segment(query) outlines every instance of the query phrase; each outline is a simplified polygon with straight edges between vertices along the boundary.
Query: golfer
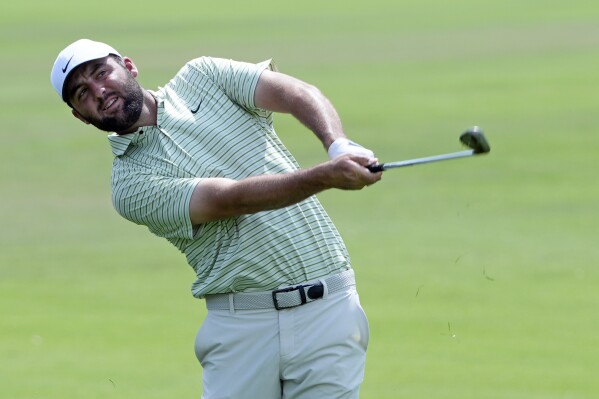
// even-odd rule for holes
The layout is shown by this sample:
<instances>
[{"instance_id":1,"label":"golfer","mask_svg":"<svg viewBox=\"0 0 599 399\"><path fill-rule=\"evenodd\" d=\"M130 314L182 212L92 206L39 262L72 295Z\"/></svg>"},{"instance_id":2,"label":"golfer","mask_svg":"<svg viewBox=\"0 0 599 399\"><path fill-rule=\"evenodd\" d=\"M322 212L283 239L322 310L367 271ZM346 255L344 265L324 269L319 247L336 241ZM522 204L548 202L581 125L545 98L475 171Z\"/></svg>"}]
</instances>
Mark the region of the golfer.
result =
<instances>
[{"instance_id":1,"label":"golfer","mask_svg":"<svg viewBox=\"0 0 599 399\"><path fill-rule=\"evenodd\" d=\"M151 232L168 240L184 254L198 277L191 287L193 296L205 299L208 313L196 337L195 352L203 368L203 398L288 399L357 398L363 377L369 332L367 319L360 305L349 257L340 235L314 195L328 189L359 190L380 180L382 173L371 173L366 166L377 162L372 152L346 139L336 109L318 89L295 78L276 72L270 60L257 64L205 57L189 61L165 86L154 91L141 88L136 79L139 72L133 61L105 43L81 39L67 46L56 59L50 76L53 87L77 119L107 132L113 154L112 193L114 208L126 219L148 227ZM273 112L290 113L312 131L327 150L331 160L302 170L273 130Z\"/></svg>"}]
</instances>

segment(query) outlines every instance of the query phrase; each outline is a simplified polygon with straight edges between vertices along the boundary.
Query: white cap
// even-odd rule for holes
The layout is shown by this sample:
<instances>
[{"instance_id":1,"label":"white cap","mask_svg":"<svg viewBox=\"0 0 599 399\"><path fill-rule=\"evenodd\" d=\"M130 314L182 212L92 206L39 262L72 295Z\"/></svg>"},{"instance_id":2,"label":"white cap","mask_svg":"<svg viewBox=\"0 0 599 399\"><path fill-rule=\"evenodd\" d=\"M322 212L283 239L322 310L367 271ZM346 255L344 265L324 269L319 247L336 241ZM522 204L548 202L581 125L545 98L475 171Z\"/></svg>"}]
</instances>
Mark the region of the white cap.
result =
<instances>
[{"instance_id":1,"label":"white cap","mask_svg":"<svg viewBox=\"0 0 599 399\"><path fill-rule=\"evenodd\" d=\"M54 88L63 101L67 102L66 98L63 94L63 86L70 73L78 66L86 62L97 59L103 58L111 54L121 56L115 49L105 43L97 42L86 39L81 39L68 46L60 52L53 66L51 74L51 81Z\"/></svg>"}]
</instances>

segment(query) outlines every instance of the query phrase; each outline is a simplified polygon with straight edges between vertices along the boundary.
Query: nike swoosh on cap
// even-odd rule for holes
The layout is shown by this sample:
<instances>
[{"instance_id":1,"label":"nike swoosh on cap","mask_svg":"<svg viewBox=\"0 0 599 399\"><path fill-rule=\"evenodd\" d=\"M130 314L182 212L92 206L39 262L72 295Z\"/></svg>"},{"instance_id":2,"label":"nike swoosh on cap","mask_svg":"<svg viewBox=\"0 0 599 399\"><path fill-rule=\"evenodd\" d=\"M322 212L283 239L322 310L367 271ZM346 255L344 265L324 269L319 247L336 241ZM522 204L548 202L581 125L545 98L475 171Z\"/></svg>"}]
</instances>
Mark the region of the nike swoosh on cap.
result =
<instances>
[{"instance_id":1,"label":"nike swoosh on cap","mask_svg":"<svg viewBox=\"0 0 599 399\"><path fill-rule=\"evenodd\" d=\"M63 73L66 73L68 67L71 61L74 56L74 54L68 61L62 70Z\"/></svg>"}]
</instances>

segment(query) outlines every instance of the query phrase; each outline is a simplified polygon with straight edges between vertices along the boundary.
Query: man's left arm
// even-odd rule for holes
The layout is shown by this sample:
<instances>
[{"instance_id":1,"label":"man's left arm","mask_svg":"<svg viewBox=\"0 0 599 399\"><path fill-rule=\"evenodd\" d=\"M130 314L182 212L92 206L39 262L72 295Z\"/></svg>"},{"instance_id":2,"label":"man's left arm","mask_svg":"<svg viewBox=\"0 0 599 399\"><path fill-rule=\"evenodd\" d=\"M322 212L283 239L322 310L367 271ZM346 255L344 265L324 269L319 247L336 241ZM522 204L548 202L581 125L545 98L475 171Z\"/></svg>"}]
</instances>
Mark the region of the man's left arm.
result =
<instances>
[{"instance_id":1,"label":"man's left arm","mask_svg":"<svg viewBox=\"0 0 599 399\"><path fill-rule=\"evenodd\" d=\"M346 138L339 115L333 105L323 93L316 87L291 76L269 70L263 70L255 90L255 104L258 108L262 108L275 112L291 114L315 134L320 140L328 151L330 158L334 158L340 155L349 153L374 158L374 153L352 142Z\"/></svg>"}]
</instances>

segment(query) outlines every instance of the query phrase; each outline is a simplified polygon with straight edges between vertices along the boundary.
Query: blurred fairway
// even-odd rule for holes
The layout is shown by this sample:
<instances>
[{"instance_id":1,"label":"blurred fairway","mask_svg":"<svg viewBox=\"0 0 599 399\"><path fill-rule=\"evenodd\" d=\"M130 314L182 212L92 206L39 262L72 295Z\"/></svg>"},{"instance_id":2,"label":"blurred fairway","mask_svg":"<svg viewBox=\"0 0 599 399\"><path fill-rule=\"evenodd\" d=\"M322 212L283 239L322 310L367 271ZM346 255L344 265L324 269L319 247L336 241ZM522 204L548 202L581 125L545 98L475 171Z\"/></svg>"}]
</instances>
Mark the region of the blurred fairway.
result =
<instances>
[{"instance_id":1,"label":"blurred fairway","mask_svg":"<svg viewBox=\"0 0 599 399\"><path fill-rule=\"evenodd\" d=\"M362 399L589 399L599 397L599 187L598 183L599 113L599 4L595 1L445 1L293 2L269 1L208 3L187 1L101 2L48 1L3 3L0 18L2 61L0 101L1 208L0 253L0 399L146 398L200 398L202 371L193 354L193 342L206 308L189 294L194 275L175 248L119 217L110 203L111 154L105 135L75 120L53 91L49 81L50 68L59 50L81 36L106 41L134 60L141 71L139 82L148 89L163 85L188 60L204 54L255 62L273 57L280 70L316 84L335 102L349 137L374 150L381 161L392 161L459 150L458 135L475 123L483 127L492 148L490 156L389 171L381 183L357 193L327 192L319 196L343 235L352 256L362 300L371 322L371 341ZM286 115L275 119L277 131L304 167L326 159L326 154L310 133Z\"/></svg>"}]
</instances>

